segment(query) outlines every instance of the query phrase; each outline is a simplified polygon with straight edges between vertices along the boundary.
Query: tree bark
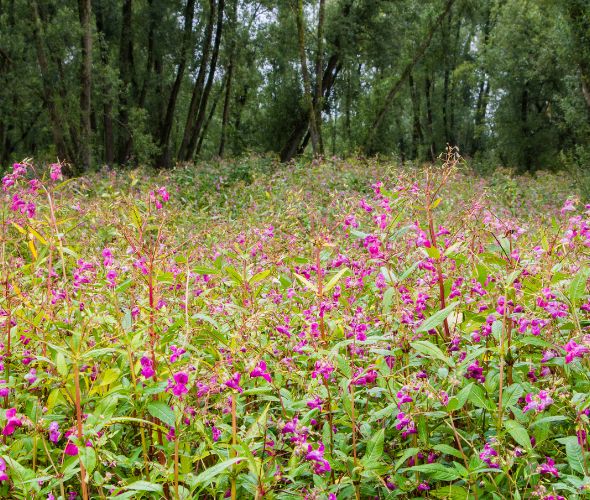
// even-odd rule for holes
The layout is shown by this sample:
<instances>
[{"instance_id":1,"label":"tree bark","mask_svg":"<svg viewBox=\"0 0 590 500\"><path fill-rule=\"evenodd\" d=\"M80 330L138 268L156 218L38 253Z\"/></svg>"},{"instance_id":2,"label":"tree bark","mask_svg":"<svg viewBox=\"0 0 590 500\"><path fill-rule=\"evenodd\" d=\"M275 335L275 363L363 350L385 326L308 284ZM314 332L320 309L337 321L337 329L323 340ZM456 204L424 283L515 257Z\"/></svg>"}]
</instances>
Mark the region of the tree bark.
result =
<instances>
[{"instance_id":1,"label":"tree bark","mask_svg":"<svg viewBox=\"0 0 590 500\"><path fill-rule=\"evenodd\" d=\"M104 161L108 166L112 166L114 162L114 137L112 109L113 109L113 103L111 99L111 86L107 79L103 89L103 135ZM106 39L104 13L101 7L95 11L97 31L103 36L100 45L100 55L102 64L106 69L109 65L108 48Z\"/></svg>"},{"instance_id":2,"label":"tree bark","mask_svg":"<svg viewBox=\"0 0 590 500\"><path fill-rule=\"evenodd\" d=\"M313 100L310 77L307 65L307 61L305 49L305 45L303 5L303 0L297 0L296 20L298 36L298 46L303 83L303 87L305 107L305 112L308 116L310 127L310 132L313 151L313 155L316 156L319 154L319 143L317 123L316 119L317 117Z\"/></svg>"},{"instance_id":3,"label":"tree bark","mask_svg":"<svg viewBox=\"0 0 590 500\"><path fill-rule=\"evenodd\" d=\"M426 109L426 119L427 129L430 139L430 157L433 162L436 158L436 147L433 128L433 117L431 99L431 93L433 84L428 74L425 79L425 87Z\"/></svg>"},{"instance_id":4,"label":"tree bark","mask_svg":"<svg viewBox=\"0 0 590 500\"><path fill-rule=\"evenodd\" d=\"M81 139L80 143L82 164L84 169L88 169L91 167L92 147L91 106L92 82L92 40L91 17L91 0L79 0L78 2L80 23L82 28L82 41L81 92L80 98L81 118Z\"/></svg>"},{"instance_id":5,"label":"tree bark","mask_svg":"<svg viewBox=\"0 0 590 500\"><path fill-rule=\"evenodd\" d=\"M209 59L213 37L213 31L216 15L217 5L215 0L209 0L209 12L207 24L205 29L201 59L197 76L192 93L181 145L178 154L178 159L184 161L188 160L188 150L190 141L195 124L200 103L202 97L206 71Z\"/></svg>"},{"instance_id":6,"label":"tree bark","mask_svg":"<svg viewBox=\"0 0 590 500\"><path fill-rule=\"evenodd\" d=\"M413 126L412 129L412 149L411 154L413 159L417 159L419 155L420 149L423 143L423 134L420 119L421 115L420 106L420 100L416 88L412 73L410 73L408 80L410 89L410 93L412 105Z\"/></svg>"},{"instance_id":7,"label":"tree bark","mask_svg":"<svg viewBox=\"0 0 590 500\"><path fill-rule=\"evenodd\" d=\"M208 102L215 74L216 70L223 27L224 0L218 0L218 6L216 30L208 76L199 105L199 109L195 125L189 141L186 160L189 161L193 158L202 127L205 120Z\"/></svg>"},{"instance_id":8,"label":"tree bark","mask_svg":"<svg viewBox=\"0 0 590 500\"><path fill-rule=\"evenodd\" d=\"M160 141L161 154L158 160L159 166L168 167L171 165L170 137L173 124L177 100L187 64L187 52L192 35L192 28L194 16L195 0L187 0L184 16L184 28L177 73L169 97L165 117L160 130Z\"/></svg>"},{"instance_id":9,"label":"tree bark","mask_svg":"<svg viewBox=\"0 0 590 500\"><path fill-rule=\"evenodd\" d=\"M232 38L229 45L229 58L226 70L224 103L223 107L220 140L218 152L218 157L223 158L225 151L226 138L229 121L231 100L232 84L233 75L236 53L236 32L237 0L233 0L233 1L229 10L230 26L230 34Z\"/></svg>"},{"instance_id":10,"label":"tree bark","mask_svg":"<svg viewBox=\"0 0 590 500\"><path fill-rule=\"evenodd\" d=\"M45 103L47 108L51 125L52 138L57 149L58 160L71 162L73 158L73 153L68 146L63 132L61 114L53 92L54 87L50 84L49 70L49 66L45 52L42 37L42 28L37 1L32 0L31 4L33 19L33 33L38 62L40 70Z\"/></svg>"},{"instance_id":11,"label":"tree bark","mask_svg":"<svg viewBox=\"0 0 590 500\"><path fill-rule=\"evenodd\" d=\"M416 65L423 57L431 42L436 31L450 11L453 5L455 0L447 0L443 12L438 16L428 32L426 37L414 53L412 60L405 67L400 77L388 92L368 134L367 140L365 141L366 147L370 152L372 148L372 144L375 132L380 126L395 97L401 89L403 84L408 78L410 74Z\"/></svg>"},{"instance_id":12,"label":"tree bark","mask_svg":"<svg viewBox=\"0 0 590 500\"><path fill-rule=\"evenodd\" d=\"M131 104L131 95L135 88L134 67L133 44L132 19L132 0L124 0L122 10L122 22L119 52L119 71L122 84L122 91L120 97L120 109L119 118L120 128L118 148L118 161L121 165L128 160L131 152L132 142L132 136L129 127L129 108Z\"/></svg>"},{"instance_id":13,"label":"tree bark","mask_svg":"<svg viewBox=\"0 0 590 500\"><path fill-rule=\"evenodd\" d=\"M322 133L322 119L323 101L322 80L323 58L323 42L324 34L325 12L325 0L319 0L318 12L317 41L315 75L316 80L314 110L316 114L315 119L319 151L320 156L324 154L324 147Z\"/></svg>"}]
</instances>

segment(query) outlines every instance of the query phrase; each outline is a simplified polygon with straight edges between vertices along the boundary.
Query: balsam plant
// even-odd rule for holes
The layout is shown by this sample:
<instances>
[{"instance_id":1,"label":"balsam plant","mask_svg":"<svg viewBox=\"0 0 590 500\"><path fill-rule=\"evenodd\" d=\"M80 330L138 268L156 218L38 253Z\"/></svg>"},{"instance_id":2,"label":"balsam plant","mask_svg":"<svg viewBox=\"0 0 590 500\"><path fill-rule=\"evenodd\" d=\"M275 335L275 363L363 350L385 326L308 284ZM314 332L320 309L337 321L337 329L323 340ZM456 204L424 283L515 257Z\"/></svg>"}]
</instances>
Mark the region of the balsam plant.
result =
<instances>
[{"instance_id":1,"label":"balsam plant","mask_svg":"<svg viewBox=\"0 0 590 500\"><path fill-rule=\"evenodd\" d=\"M494 185L471 178L457 152L450 149L439 166L417 169L339 160L294 166L233 184L221 182L196 198L185 181L193 174L184 168L156 178L141 171L64 181L59 163L39 171L29 160L16 165L2 180L1 265L0 495L5 498L294 498L322 499L375 498L584 498L590 487L588 433L590 409L589 265L590 208L556 187L559 177L517 178L518 205L505 206L494 198Z\"/></svg>"}]
</instances>

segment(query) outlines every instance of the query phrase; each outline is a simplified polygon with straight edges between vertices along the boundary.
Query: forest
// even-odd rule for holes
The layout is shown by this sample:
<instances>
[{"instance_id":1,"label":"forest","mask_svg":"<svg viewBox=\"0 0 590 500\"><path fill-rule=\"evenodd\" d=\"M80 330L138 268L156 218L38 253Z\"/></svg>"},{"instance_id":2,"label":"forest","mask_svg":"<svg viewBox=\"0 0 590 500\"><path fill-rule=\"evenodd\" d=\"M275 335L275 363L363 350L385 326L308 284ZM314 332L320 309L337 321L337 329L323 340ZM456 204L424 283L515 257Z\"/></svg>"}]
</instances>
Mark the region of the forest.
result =
<instances>
[{"instance_id":1,"label":"forest","mask_svg":"<svg viewBox=\"0 0 590 500\"><path fill-rule=\"evenodd\" d=\"M66 162L74 175L105 165L148 165L163 168L194 160L270 153L285 162L303 154L319 156L381 155L401 160L432 161L451 144L484 170L500 165L531 172L541 169L583 169L590 156L590 5L584 0L316 0L81 0L76 1L0 0L0 164L30 156L38 160Z\"/></svg>"},{"instance_id":2,"label":"forest","mask_svg":"<svg viewBox=\"0 0 590 500\"><path fill-rule=\"evenodd\" d=\"M0 498L23 500L406 500L423 498L446 500L585 500L590 487L590 0L0 0Z\"/></svg>"}]
</instances>

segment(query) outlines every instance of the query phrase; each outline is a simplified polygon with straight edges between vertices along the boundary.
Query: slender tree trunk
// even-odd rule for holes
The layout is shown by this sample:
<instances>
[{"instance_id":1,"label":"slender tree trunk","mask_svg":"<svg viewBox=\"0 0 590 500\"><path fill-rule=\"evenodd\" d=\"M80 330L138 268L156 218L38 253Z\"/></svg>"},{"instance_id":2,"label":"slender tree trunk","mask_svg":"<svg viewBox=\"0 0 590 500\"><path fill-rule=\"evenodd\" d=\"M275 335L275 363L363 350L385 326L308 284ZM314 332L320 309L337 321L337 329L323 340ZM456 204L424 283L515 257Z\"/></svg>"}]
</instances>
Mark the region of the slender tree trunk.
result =
<instances>
[{"instance_id":1,"label":"slender tree trunk","mask_svg":"<svg viewBox=\"0 0 590 500\"><path fill-rule=\"evenodd\" d=\"M170 94L164 120L161 126L160 135L160 142L161 154L158 163L164 167L169 167L172 161L170 147L170 138L178 95L180 90L186 67L187 61L187 51L191 41L195 6L195 0L187 0L184 16L184 28L177 73Z\"/></svg>"},{"instance_id":2,"label":"slender tree trunk","mask_svg":"<svg viewBox=\"0 0 590 500\"><path fill-rule=\"evenodd\" d=\"M298 45L303 85L304 98L306 109L305 111L309 118L311 140L314 156L319 155L319 143L317 123L316 119L317 117L313 101L310 77L307 65L307 60L305 48L305 33L303 7L303 0L297 0L296 20L298 36Z\"/></svg>"},{"instance_id":3,"label":"slender tree trunk","mask_svg":"<svg viewBox=\"0 0 590 500\"><path fill-rule=\"evenodd\" d=\"M436 31L450 11L453 5L455 0L447 0L443 12L438 16L428 32L426 37L418 48L414 52L414 56L404 69L400 77L388 92L368 134L368 138L365 142L368 151L371 152L375 132L380 126L395 98L415 66L423 57L431 42Z\"/></svg>"},{"instance_id":4,"label":"slender tree trunk","mask_svg":"<svg viewBox=\"0 0 590 500\"><path fill-rule=\"evenodd\" d=\"M81 156L84 170L91 168L92 144L91 111L92 77L92 40L91 17L91 0L78 0L80 22L82 29L82 55L81 78L81 94L80 98L81 118Z\"/></svg>"},{"instance_id":5,"label":"slender tree trunk","mask_svg":"<svg viewBox=\"0 0 590 500\"><path fill-rule=\"evenodd\" d=\"M112 166L114 162L114 142L113 119L112 113L113 103L111 97L112 88L109 81L105 78L103 89L103 136L104 160L107 165ZM100 40L100 52L101 62L104 68L108 68L109 64L108 47L106 39L104 14L102 6L95 13L97 30L102 36L102 40Z\"/></svg>"},{"instance_id":6,"label":"slender tree trunk","mask_svg":"<svg viewBox=\"0 0 590 500\"><path fill-rule=\"evenodd\" d=\"M135 87L134 80L133 31L132 33L132 0L124 0L122 10L122 21L119 56L119 70L122 83L122 89L120 97L120 107L119 120L120 128L118 148L118 161L121 165L128 160L131 152L132 142L132 136L129 127L129 109L131 105L131 96Z\"/></svg>"},{"instance_id":7,"label":"slender tree trunk","mask_svg":"<svg viewBox=\"0 0 590 500\"><path fill-rule=\"evenodd\" d=\"M420 120L421 115L419 94L418 95L412 73L410 73L408 80L410 89L410 93L412 105L412 115L413 119L412 136L412 148L411 155L413 159L417 159L424 139Z\"/></svg>"},{"instance_id":8,"label":"slender tree trunk","mask_svg":"<svg viewBox=\"0 0 590 500\"><path fill-rule=\"evenodd\" d=\"M63 133L63 125L60 112L54 94L54 88L51 83L49 75L49 66L43 43L42 32L42 26L37 1L32 0L30 4L32 9L32 13L34 22L33 27L33 34L35 42L35 47L42 80L43 91L45 103L47 107L51 126L53 141L57 149L58 160L71 162L73 158L73 154L66 143L66 139Z\"/></svg>"},{"instance_id":9,"label":"slender tree trunk","mask_svg":"<svg viewBox=\"0 0 590 500\"><path fill-rule=\"evenodd\" d=\"M433 128L433 117L431 100L431 96L432 88L433 84L428 74L425 79L425 87L426 109L426 119L427 128L430 139L430 156L433 162L436 158L436 147Z\"/></svg>"},{"instance_id":10,"label":"slender tree trunk","mask_svg":"<svg viewBox=\"0 0 590 500\"><path fill-rule=\"evenodd\" d=\"M212 120L221 97L223 95L226 83L224 79L221 87L213 100L210 110L206 119L202 127L201 134L200 134L195 154L197 157L201 152L203 143L209 126Z\"/></svg>"},{"instance_id":11,"label":"slender tree trunk","mask_svg":"<svg viewBox=\"0 0 590 500\"><path fill-rule=\"evenodd\" d=\"M188 148L195 124L200 103L202 97L206 71L209 59L213 37L213 30L215 22L217 8L217 4L215 0L209 0L209 11L208 20L205 31L201 58L197 77L193 89L182 140L178 155L179 160L186 161L189 159Z\"/></svg>"},{"instance_id":12,"label":"slender tree trunk","mask_svg":"<svg viewBox=\"0 0 590 500\"><path fill-rule=\"evenodd\" d=\"M532 167L532 156L529 144L530 144L530 129L528 121L529 107L529 98L528 85L525 83L521 96L521 128L523 140L523 146L524 166L526 171L530 171Z\"/></svg>"},{"instance_id":13,"label":"slender tree trunk","mask_svg":"<svg viewBox=\"0 0 590 500\"><path fill-rule=\"evenodd\" d=\"M315 121L316 125L319 151L320 156L324 154L324 147L322 133L322 121L323 99L322 81L323 75L323 47L325 15L325 0L319 0L317 34L317 48L315 72L315 76L316 82L314 100Z\"/></svg>"},{"instance_id":14,"label":"slender tree trunk","mask_svg":"<svg viewBox=\"0 0 590 500\"><path fill-rule=\"evenodd\" d=\"M198 140L206 115L207 106L216 70L223 27L224 0L218 0L217 22L214 43L208 75L200 102L197 118L188 146L187 156L186 160L191 160L194 155Z\"/></svg>"},{"instance_id":15,"label":"slender tree trunk","mask_svg":"<svg viewBox=\"0 0 590 500\"><path fill-rule=\"evenodd\" d=\"M236 55L236 42L237 4L237 0L234 0L231 4L229 11L230 24L229 22L231 40L230 42L229 57L228 64L226 69L225 88L224 106L223 106L220 142L218 152L219 157L223 158L225 150L227 131L229 122L233 74Z\"/></svg>"}]
</instances>

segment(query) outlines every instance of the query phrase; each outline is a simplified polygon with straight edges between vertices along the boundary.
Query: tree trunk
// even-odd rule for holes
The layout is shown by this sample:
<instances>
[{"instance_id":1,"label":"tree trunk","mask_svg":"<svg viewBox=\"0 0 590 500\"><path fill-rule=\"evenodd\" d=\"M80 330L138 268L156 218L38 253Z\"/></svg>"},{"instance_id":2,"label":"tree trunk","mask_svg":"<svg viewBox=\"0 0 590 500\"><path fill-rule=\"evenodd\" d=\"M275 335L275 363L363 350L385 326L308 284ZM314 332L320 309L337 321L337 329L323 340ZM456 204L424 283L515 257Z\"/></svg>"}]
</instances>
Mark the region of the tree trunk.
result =
<instances>
[{"instance_id":1,"label":"tree trunk","mask_svg":"<svg viewBox=\"0 0 590 500\"><path fill-rule=\"evenodd\" d=\"M372 149L372 143L375 136L375 132L380 126L395 97L402 87L403 83L407 80L415 65L421 60L429 46L436 31L450 11L455 0L447 0L444 10L437 18L429 30L426 37L421 44L416 50L412 59L404 69L400 77L388 92L368 134L368 137L365 143L368 150L370 153Z\"/></svg>"},{"instance_id":2,"label":"tree trunk","mask_svg":"<svg viewBox=\"0 0 590 500\"><path fill-rule=\"evenodd\" d=\"M200 133L206 116L207 106L216 70L223 27L224 0L218 0L217 22L214 42L209 71L207 79L200 102L199 109L196 122L189 141L186 160L192 160L194 155Z\"/></svg>"},{"instance_id":3,"label":"tree trunk","mask_svg":"<svg viewBox=\"0 0 590 500\"><path fill-rule=\"evenodd\" d=\"M309 115L304 115L302 119L297 122L285 145L280 152L280 162L288 162L296 155L299 150L300 144L309 128ZM340 54L333 54L329 60L326 69L324 70L322 86L324 101L326 101L331 92L337 76L341 69L340 58Z\"/></svg>"},{"instance_id":4,"label":"tree trunk","mask_svg":"<svg viewBox=\"0 0 590 500\"><path fill-rule=\"evenodd\" d=\"M195 154L197 157L200 154L205 137L210 123L214 115L218 104L220 99L224 92L225 84L225 79L220 89L213 101L209 112L207 118L204 123L199 138Z\"/></svg>"},{"instance_id":5,"label":"tree trunk","mask_svg":"<svg viewBox=\"0 0 590 500\"><path fill-rule=\"evenodd\" d=\"M119 70L122 83L122 89L120 97L120 108L119 119L120 129L118 147L118 161L121 165L128 160L131 152L132 142L132 136L129 127L129 110L131 103L131 95L135 87L134 70L133 44L132 21L132 0L124 0L122 10L122 22L119 52Z\"/></svg>"},{"instance_id":6,"label":"tree trunk","mask_svg":"<svg viewBox=\"0 0 590 500\"><path fill-rule=\"evenodd\" d=\"M411 72L408 78L410 93L412 105L413 124L412 131L412 148L411 155L413 159L417 159L424 139L420 120L421 115L420 106L420 101L419 96L416 90L415 83Z\"/></svg>"},{"instance_id":7,"label":"tree trunk","mask_svg":"<svg viewBox=\"0 0 590 500\"><path fill-rule=\"evenodd\" d=\"M205 30L201 59L197 76L193 89L185 126L181 145L178 154L178 159L185 162L189 157L188 150L198 111L203 92L205 78L213 37L213 30L215 22L217 7L215 0L209 0L209 10L208 21Z\"/></svg>"},{"instance_id":8,"label":"tree trunk","mask_svg":"<svg viewBox=\"0 0 590 500\"><path fill-rule=\"evenodd\" d=\"M195 0L187 0L184 16L184 28L177 73L169 97L165 117L160 129L160 141L161 154L158 162L161 167L169 167L171 164L170 137L173 124L175 111L178 95L180 90L186 67L187 61L187 52L192 35L192 28L194 16Z\"/></svg>"},{"instance_id":9,"label":"tree trunk","mask_svg":"<svg viewBox=\"0 0 590 500\"><path fill-rule=\"evenodd\" d=\"M436 147L433 128L433 117L431 99L431 93L433 84L429 76L426 76L425 81L426 112L426 119L427 128L430 139L430 156L433 162L436 158Z\"/></svg>"},{"instance_id":10,"label":"tree trunk","mask_svg":"<svg viewBox=\"0 0 590 500\"><path fill-rule=\"evenodd\" d=\"M68 146L63 131L63 126L60 111L54 95L54 88L50 82L49 71L49 67L43 44L42 35L42 27L38 7L36 0L31 0L31 5L34 24L33 25L33 33L38 62L40 70L45 103L48 110L53 140L57 149L58 160L71 162L73 158L73 153Z\"/></svg>"},{"instance_id":11,"label":"tree trunk","mask_svg":"<svg viewBox=\"0 0 590 500\"><path fill-rule=\"evenodd\" d=\"M232 82L236 53L236 44L237 0L234 0L229 11L230 25L230 34L232 38L230 43L228 64L226 70L224 103L222 115L222 121L219 147L218 152L219 157L223 158L225 150L226 139L227 133L227 129L229 122L231 100Z\"/></svg>"},{"instance_id":12,"label":"tree trunk","mask_svg":"<svg viewBox=\"0 0 590 500\"><path fill-rule=\"evenodd\" d=\"M304 20L303 9L303 0L297 0L296 20L298 36L298 45L303 85L305 108L305 112L309 119L311 139L314 157L319 154L319 143L317 123L316 119L317 117L313 101L311 86L310 76L308 71L306 54L305 49Z\"/></svg>"},{"instance_id":13,"label":"tree trunk","mask_svg":"<svg viewBox=\"0 0 590 500\"><path fill-rule=\"evenodd\" d=\"M315 76L316 82L314 100L315 121L317 133L319 152L320 156L324 154L324 147L322 135L322 117L323 101L322 80L323 58L323 43L324 33L325 11L325 0L319 0L317 34L317 48L315 72Z\"/></svg>"},{"instance_id":14,"label":"tree trunk","mask_svg":"<svg viewBox=\"0 0 590 500\"><path fill-rule=\"evenodd\" d=\"M80 143L82 164L84 169L88 169L91 167L92 145L91 112L92 70L92 40L91 17L91 0L79 0L78 2L80 23L82 28L82 55L81 78L81 93L80 97L81 119L81 139Z\"/></svg>"},{"instance_id":15,"label":"tree trunk","mask_svg":"<svg viewBox=\"0 0 590 500\"><path fill-rule=\"evenodd\" d=\"M110 98L111 92L111 86L107 79L105 79L105 84L102 90L103 94L103 135L104 161L108 166L112 166L114 162L114 141L113 120L112 113L113 103ZM108 47L106 39L104 14L102 8L98 8L95 12L97 31L102 34L103 39L100 45L100 55L102 64L105 69L109 66Z\"/></svg>"}]
</instances>

